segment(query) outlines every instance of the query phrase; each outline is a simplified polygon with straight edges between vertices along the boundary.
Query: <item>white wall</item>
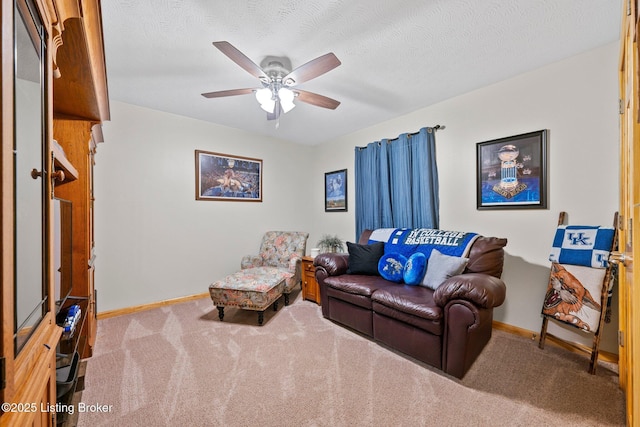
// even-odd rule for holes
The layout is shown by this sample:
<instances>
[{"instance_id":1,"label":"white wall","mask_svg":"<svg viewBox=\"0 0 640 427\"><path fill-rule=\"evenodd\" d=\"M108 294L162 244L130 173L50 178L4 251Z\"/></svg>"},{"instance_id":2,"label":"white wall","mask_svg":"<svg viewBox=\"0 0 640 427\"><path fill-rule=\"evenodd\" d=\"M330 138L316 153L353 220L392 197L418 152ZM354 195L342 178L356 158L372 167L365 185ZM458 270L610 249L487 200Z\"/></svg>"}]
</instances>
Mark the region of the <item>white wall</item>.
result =
<instances>
[{"instance_id":1,"label":"white wall","mask_svg":"<svg viewBox=\"0 0 640 427\"><path fill-rule=\"evenodd\" d=\"M209 284L239 269L241 257L246 254L257 254L262 234L268 230L308 230L311 210L301 199L308 189L305 183L306 166L298 160L311 158L311 147L261 137L242 131L187 118L111 101L111 120L103 126L105 143L99 145L96 158L95 181L96 288L98 292L98 311L105 311L206 292ZM195 149L263 160L263 202L195 201Z\"/></svg>"},{"instance_id":2,"label":"white wall","mask_svg":"<svg viewBox=\"0 0 640 427\"><path fill-rule=\"evenodd\" d=\"M324 144L316 155L315 173L310 179L314 188L323 171L349 166L349 205L354 206L353 182L354 148L385 137L392 138L404 132L413 132L424 126L446 125L446 129L437 132L436 137L440 192L440 228L447 230L474 231L488 236L507 237L506 260L503 278L508 288L506 302L494 312L494 320L538 332L541 325L540 311L547 284L549 268L548 254L560 210L568 212L570 223L611 225L618 206L618 85L617 67L619 44L614 43L551 65L446 101ZM548 128L549 210L536 210L477 211L476 206L476 143ZM355 229L354 208L346 214L318 213L311 236L334 230L345 239L354 239ZM616 352L617 315L606 329L601 346L607 351ZM549 331L583 343L591 343L574 333L566 334L553 324ZM322 198L318 192L312 202Z\"/></svg>"},{"instance_id":3,"label":"white wall","mask_svg":"<svg viewBox=\"0 0 640 427\"><path fill-rule=\"evenodd\" d=\"M310 232L307 253L323 233L336 234L345 240L355 241L354 147L438 124L447 126L436 134L439 173L442 229L473 231L489 236L507 237L509 241L503 278L507 284L507 301L494 312L497 321L538 332L541 324L540 311L548 277L548 254L559 211L568 211L571 224L610 224L618 203L618 147L617 78L618 44L614 43L598 49L446 101L314 147L301 146L164 113L112 102L112 120L104 125L105 143L99 147L96 170L96 236L98 257L96 275L100 311L137 305L206 291L209 283L237 269L241 255L257 251L259 235L267 229L298 229ZM549 129L549 210L476 211L475 143L542 129ZM264 203L214 202L194 201L194 149L213 151L264 159ZM348 168L348 212L324 213L324 172ZM601 349L615 352L616 318L605 331ZM552 325L550 332L567 335ZM567 337L577 341L573 332Z\"/></svg>"}]
</instances>

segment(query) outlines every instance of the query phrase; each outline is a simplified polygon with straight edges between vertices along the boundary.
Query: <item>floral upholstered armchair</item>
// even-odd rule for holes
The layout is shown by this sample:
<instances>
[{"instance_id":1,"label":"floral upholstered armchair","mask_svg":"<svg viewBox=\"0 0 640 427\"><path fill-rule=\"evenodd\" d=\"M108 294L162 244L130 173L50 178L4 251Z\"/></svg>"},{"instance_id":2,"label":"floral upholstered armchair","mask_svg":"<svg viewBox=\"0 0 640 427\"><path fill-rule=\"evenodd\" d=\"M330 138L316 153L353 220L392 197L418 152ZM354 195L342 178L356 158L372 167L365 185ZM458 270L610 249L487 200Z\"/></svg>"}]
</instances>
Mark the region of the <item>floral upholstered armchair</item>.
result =
<instances>
[{"instance_id":1,"label":"floral upholstered armchair","mask_svg":"<svg viewBox=\"0 0 640 427\"><path fill-rule=\"evenodd\" d=\"M245 255L241 261L241 268L244 269L269 266L270 267L276 267L287 273L283 293L285 297L285 305L289 304L289 294L297 285L301 283L301 260L306 251L306 244L308 237L308 233L302 232L274 231L267 231L263 237L258 255Z\"/></svg>"}]
</instances>

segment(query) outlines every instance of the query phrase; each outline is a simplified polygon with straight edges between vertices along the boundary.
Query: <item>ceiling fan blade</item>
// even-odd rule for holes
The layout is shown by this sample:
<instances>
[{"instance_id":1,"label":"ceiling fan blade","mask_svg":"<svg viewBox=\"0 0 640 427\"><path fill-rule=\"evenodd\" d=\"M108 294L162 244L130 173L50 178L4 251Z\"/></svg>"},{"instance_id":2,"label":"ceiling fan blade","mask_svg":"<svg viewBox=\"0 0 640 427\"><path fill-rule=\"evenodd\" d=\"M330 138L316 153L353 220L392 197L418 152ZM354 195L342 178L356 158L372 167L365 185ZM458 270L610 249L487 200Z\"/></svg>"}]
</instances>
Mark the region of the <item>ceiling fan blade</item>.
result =
<instances>
[{"instance_id":1,"label":"ceiling fan blade","mask_svg":"<svg viewBox=\"0 0 640 427\"><path fill-rule=\"evenodd\" d=\"M334 110L340 105L340 102L331 98L325 96L310 92L301 90L294 90L297 94L296 99L303 102L317 106Z\"/></svg>"},{"instance_id":2,"label":"ceiling fan blade","mask_svg":"<svg viewBox=\"0 0 640 427\"><path fill-rule=\"evenodd\" d=\"M305 82L328 72L342 64L333 53L328 53L304 64L289 73L288 75L284 76L282 80L285 85L290 87Z\"/></svg>"},{"instance_id":3,"label":"ceiling fan blade","mask_svg":"<svg viewBox=\"0 0 640 427\"><path fill-rule=\"evenodd\" d=\"M261 80L268 81L268 77L262 69L250 59L227 41L217 41L212 44L233 61L252 75Z\"/></svg>"},{"instance_id":4,"label":"ceiling fan blade","mask_svg":"<svg viewBox=\"0 0 640 427\"><path fill-rule=\"evenodd\" d=\"M232 96L248 94L253 92L257 89L248 88L243 89L238 89L218 91L214 92L204 93L201 95L207 98L214 98Z\"/></svg>"}]
</instances>

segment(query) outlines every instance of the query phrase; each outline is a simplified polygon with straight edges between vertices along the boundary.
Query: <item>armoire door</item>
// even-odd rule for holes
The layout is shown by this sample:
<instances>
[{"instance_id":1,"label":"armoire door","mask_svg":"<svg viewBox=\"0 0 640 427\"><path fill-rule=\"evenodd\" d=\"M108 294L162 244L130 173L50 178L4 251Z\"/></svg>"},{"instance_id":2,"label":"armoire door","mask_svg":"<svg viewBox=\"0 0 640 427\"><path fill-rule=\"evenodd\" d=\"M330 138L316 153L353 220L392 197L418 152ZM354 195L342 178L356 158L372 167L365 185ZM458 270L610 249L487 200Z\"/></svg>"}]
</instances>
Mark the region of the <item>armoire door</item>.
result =
<instances>
[{"instance_id":1,"label":"armoire door","mask_svg":"<svg viewBox=\"0 0 640 427\"><path fill-rule=\"evenodd\" d=\"M52 271L51 159L49 153L49 141L51 134L51 70L49 55L51 43L48 17L38 0L16 0L11 2L3 1L0 12L3 34L0 49L2 56L0 103L0 179L2 194L0 201L0 221L2 257L0 264L0 316L3 325L0 329L0 391L3 405L0 414L0 426L56 425L56 413L45 409L56 402L56 348L62 329L56 325L51 283Z\"/></svg>"},{"instance_id":2,"label":"armoire door","mask_svg":"<svg viewBox=\"0 0 640 427\"><path fill-rule=\"evenodd\" d=\"M640 397L639 386L640 370L637 359L640 342L639 329L640 292L634 289L640 282L640 271L633 268L633 260L640 250L640 228L637 223L640 218L640 158L639 91L638 44L636 40L637 28L637 0L623 0L622 7L623 14L622 25L620 65L620 139L620 196L619 249L613 256L619 267L620 310L619 331L619 365L620 385L626 396L627 425L637 425L640 407L638 401Z\"/></svg>"}]
</instances>

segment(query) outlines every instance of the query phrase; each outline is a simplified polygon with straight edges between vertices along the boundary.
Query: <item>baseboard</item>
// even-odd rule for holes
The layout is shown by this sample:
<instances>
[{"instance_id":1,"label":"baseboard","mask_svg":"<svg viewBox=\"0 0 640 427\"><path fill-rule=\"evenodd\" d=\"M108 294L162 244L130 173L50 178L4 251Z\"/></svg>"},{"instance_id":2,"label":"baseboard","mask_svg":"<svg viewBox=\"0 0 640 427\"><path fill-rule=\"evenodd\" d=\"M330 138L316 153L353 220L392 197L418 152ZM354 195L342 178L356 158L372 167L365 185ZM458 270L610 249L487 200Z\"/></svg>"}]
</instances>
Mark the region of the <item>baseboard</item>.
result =
<instances>
[{"instance_id":1,"label":"baseboard","mask_svg":"<svg viewBox=\"0 0 640 427\"><path fill-rule=\"evenodd\" d=\"M97 320L138 312L160 307L209 297L209 292L182 297L141 305L120 309L111 310L98 313ZM591 355L591 348L578 343L570 343L558 338L551 334L547 333L546 341L552 344L576 353ZM532 331L493 320L493 328L499 330L516 335L534 340L538 340L538 333ZM599 353L599 360L611 363L618 363L618 356L619 355L601 350Z\"/></svg>"},{"instance_id":2,"label":"baseboard","mask_svg":"<svg viewBox=\"0 0 640 427\"><path fill-rule=\"evenodd\" d=\"M591 355L591 349L583 344L567 342L551 334L547 333L546 340L545 342L565 349L575 353ZM493 328L499 330L523 337L529 338L535 341L539 340L539 333L500 322L496 321L493 321ZM617 364L619 359L617 354L600 350L598 356L598 360L605 362L613 363Z\"/></svg>"},{"instance_id":3,"label":"baseboard","mask_svg":"<svg viewBox=\"0 0 640 427\"><path fill-rule=\"evenodd\" d=\"M130 307L106 311L97 313L97 319L99 320L113 317L137 312L149 310L151 309L169 305L186 302L198 299L207 298L211 295L207 292L205 293L182 297L151 303Z\"/></svg>"}]
</instances>

